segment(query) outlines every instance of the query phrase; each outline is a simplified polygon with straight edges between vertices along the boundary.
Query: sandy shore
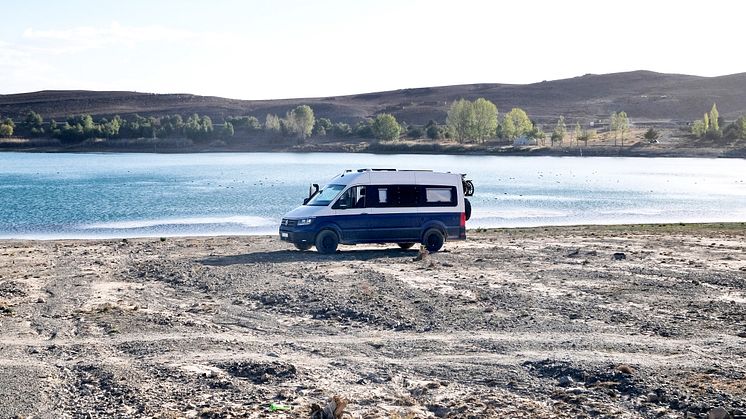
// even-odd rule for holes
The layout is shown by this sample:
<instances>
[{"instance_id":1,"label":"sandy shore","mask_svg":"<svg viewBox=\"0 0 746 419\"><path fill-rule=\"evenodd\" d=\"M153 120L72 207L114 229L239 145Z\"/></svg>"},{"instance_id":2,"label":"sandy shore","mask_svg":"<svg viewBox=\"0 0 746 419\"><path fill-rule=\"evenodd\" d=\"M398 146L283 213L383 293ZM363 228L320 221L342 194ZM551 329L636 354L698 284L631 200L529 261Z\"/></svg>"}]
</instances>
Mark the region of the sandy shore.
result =
<instances>
[{"instance_id":1,"label":"sandy shore","mask_svg":"<svg viewBox=\"0 0 746 419\"><path fill-rule=\"evenodd\" d=\"M468 241L446 243L444 251L415 261L417 250L404 251L384 246L348 246L332 257L292 250L274 237L236 237L76 241L0 241L0 417L309 417L309 407L337 394L350 400L348 410L354 418L629 417L704 417L722 407L737 418L746 416L746 224L679 226L575 227L470 231ZM292 412L268 412L272 402L293 406Z\"/></svg>"}]
</instances>

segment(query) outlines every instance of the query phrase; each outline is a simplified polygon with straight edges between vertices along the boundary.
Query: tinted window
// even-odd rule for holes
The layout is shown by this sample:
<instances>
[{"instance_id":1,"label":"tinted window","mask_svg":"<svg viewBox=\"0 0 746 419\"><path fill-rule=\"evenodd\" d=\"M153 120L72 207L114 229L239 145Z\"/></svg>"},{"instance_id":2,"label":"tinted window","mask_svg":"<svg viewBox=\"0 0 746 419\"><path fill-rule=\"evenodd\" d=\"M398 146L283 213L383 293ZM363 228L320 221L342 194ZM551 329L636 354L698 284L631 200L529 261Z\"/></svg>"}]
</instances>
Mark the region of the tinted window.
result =
<instances>
[{"instance_id":1,"label":"tinted window","mask_svg":"<svg viewBox=\"0 0 746 419\"><path fill-rule=\"evenodd\" d=\"M395 187L397 192L396 199L397 206L402 207L413 207L418 205L418 187L413 185L399 185Z\"/></svg>"}]
</instances>

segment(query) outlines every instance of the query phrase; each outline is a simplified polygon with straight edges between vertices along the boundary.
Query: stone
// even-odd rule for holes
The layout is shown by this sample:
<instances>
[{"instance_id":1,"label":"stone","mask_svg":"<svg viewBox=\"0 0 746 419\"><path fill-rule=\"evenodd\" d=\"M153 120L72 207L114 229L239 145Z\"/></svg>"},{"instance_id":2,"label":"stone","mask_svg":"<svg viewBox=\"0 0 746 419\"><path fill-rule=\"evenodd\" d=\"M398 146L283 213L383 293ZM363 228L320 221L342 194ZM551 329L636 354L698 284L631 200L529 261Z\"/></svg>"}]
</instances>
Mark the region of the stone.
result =
<instances>
[{"instance_id":1,"label":"stone","mask_svg":"<svg viewBox=\"0 0 746 419\"><path fill-rule=\"evenodd\" d=\"M564 375L559 378L559 385L563 387L567 387L572 385L575 381L570 376Z\"/></svg>"},{"instance_id":2,"label":"stone","mask_svg":"<svg viewBox=\"0 0 746 419\"><path fill-rule=\"evenodd\" d=\"M628 365L624 364L621 364L616 367L616 370L626 375L632 375L635 371L633 368Z\"/></svg>"},{"instance_id":3,"label":"stone","mask_svg":"<svg viewBox=\"0 0 746 419\"><path fill-rule=\"evenodd\" d=\"M732 418L728 411L725 408L721 407L715 407L708 412L707 419L730 419Z\"/></svg>"},{"instance_id":4,"label":"stone","mask_svg":"<svg viewBox=\"0 0 746 419\"><path fill-rule=\"evenodd\" d=\"M622 252L615 252L617 253L613 253L612 258L614 260L625 260L626 258L626 254Z\"/></svg>"}]
</instances>

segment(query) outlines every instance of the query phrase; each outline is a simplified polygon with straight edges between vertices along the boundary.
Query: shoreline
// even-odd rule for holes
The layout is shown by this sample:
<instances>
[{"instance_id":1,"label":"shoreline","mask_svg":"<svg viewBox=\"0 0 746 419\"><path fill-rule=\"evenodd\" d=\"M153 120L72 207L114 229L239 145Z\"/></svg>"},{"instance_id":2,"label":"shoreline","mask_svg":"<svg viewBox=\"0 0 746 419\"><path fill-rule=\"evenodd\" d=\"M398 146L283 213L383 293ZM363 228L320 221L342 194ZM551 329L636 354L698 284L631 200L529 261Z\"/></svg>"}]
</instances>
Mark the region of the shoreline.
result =
<instances>
[{"instance_id":1,"label":"shoreline","mask_svg":"<svg viewBox=\"0 0 746 419\"><path fill-rule=\"evenodd\" d=\"M186 148L148 147L149 146L138 147L73 146L67 147L18 147L0 146L0 152L57 153L100 153L104 154L115 153L172 154L225 153L364 153L378 155L405 154L412 155L458 155L535 157L539 156L566 157L659 157L682 158L746 158L746 148L718 148L684 147L668 148L649 146L632 146L624 147L593 146L586 148L578 148L568 147L562 148L519 146L499 146L453 147L430 143L424 143L413 146L397 144L374 144L365 147L355 144L311 144L303 146L264 147L260 146L246 147L208 147L193 146Z\"/></svg>"},{"instance_id":2,"label":"shoreline","mask_svg":"<svg viewBox=\"0 0 746 419\"><path fill-rule=\"evenodd\" d=\"M746 220L742 221L680 222L623 223L613 224L572 224L502 227L479 227L467 228L467 240L470 235L486 233L522 232L538 230L547 231L568 230L581 231L610 230L625 229L633 231L641 231L661 229L672 231L676 230L687 231L701 229L746 229ZM127 240L154 240L169 239L176 240L180 239L197 240L212 238L219 239L232 239L261 237L266 238L278 238L278 232L267 232L252 234L230 233L221 234L181 235L168 235L160 234L136 236L80 237L53 237L49 238L27 237L14 238L10 237L0 237L0 244L12 242L56 242L61 241L84 242L105 242ZM346 250L354 249L356 245L340 245L341 250Z\"/></svg>"}]
</instances>

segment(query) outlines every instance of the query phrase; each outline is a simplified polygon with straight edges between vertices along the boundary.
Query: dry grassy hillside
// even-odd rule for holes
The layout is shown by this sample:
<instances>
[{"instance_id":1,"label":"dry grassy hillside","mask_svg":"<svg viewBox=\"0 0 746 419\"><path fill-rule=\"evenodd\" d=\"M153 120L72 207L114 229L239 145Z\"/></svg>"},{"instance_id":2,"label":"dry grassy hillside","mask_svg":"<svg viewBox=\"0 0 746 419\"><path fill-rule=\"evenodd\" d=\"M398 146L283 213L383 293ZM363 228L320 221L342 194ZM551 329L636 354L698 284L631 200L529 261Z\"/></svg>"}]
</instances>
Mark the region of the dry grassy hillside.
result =
<instances>
[{"instance_id":1,"label":"dry grassy hillside","mask_svg":"<svg viewBox=\"0 0 746 419\"><path fill-rule=\"evenodd\" d=\"M310 104L317 116L350 122L382 112L392 113L401 121L422 124L431 119L443 121L450 102L460 98L473 99L483 97L493 101L501 111L516 107L525 108L534 119L541 121L551 120L561 114L574 119L580 118L591 120L608 116L611 112L623 110L635 120L688 121L698 117L716 101L723 117L732 118L746 113L746 73L717 77L704 77L636 71L632 72L600 75L591 75L524 85L494 84L479 84L409 89L335 97L251 101L185 94L154 94L131 92L50 91L7 95L0 95L0 115L14 117L30 109L40 113L46 118L61 118L67 115L86 113L98 116L139 114L144 115L158 115L178 113L184 115L196 112L220 120L227 116L252 115L262 118L268 113L284 114L288 109L299 104Z\"/></svg>"}]
</instances>

